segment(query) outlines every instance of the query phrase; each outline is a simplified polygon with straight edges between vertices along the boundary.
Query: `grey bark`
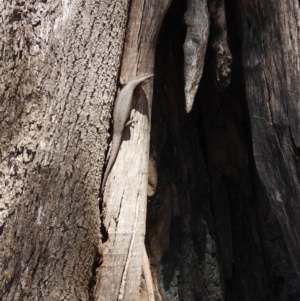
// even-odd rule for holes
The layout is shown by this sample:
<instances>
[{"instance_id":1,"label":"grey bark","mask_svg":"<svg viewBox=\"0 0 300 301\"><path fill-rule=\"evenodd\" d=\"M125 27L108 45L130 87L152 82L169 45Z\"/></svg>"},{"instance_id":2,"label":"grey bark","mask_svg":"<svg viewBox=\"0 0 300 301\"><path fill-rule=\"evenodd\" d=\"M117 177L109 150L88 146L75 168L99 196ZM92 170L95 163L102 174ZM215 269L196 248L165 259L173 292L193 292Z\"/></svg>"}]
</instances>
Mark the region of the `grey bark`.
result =
<instances>
[{"instance_id":1,"label":"grey bark","mask_svg":"<svg viewBox=\"0 0 300 301\"><path fill-rule=\"evenodd\" d=\"M93 267L98 257L98 245L101 240L98 196L105 149L108 124L116 88L127 18L128 1L47 1L1 1L0 8L2 17L0 37L1 43L0 139L1 143L0 162L0 182L1 188L0 211L0 295L3 300L87 300L92 293Z\"/></svg>"},{"instance_id":2,"label":"grey bark","mask_svg":"<svg viewBox=\"0 0 300 301\"><path fill-rule=\"evenodd\" d=\"M187 3L187 10L184 16L185 22L187 27L187 31L183 47L184 51L184 65L185 87L186 110L188 114L193 106L195 96L198 89L199 83L202 75L206 50L208 41L209 29L209 17L207 4L207 0L189 0Z\"/></svg>"},{"instance_id":3,"label":"grey bark","mask_svg":"<svg viewBox=\"0 0 300 301\"><path fill-rule=\"evenodd\" d=\"M298 83L300 78L299 59L299 44L296 14L300 11L297 1L269 1L268 3L257 1L253 4L247 3L239 4L239 20L243 37L243 62L247 99L251 123L254 159L259 176L266 190L270 201L280 223L296 270L300 277L300 215L299 162L298 158L300 143L300 108L299 103L300 87Z\"/></svg>"},{"instance_id":4,"label":"grey bark","mask_svg":"<svg viewBox=\"0 0 300 301\"><path fill-rule=\"evenodd\" d=\"M183 52L184 30L179 26L186 9L181 1L174 2L158 43L161 52L157 59L155 103L152 108L152 86L148 85L133 97L138 101L133 112L138 120L134 129L127 129L103 199L98 200L110 118L119 78L121 85L140 73L153 72L157 36L170 1L131 1L129 13L129 1L51 1L1 2L2 22L0 29L1 57L0 70L0 296L5 300L90 300L94 299L150 300L155 295L156 300L286 300L299 300L299 233L299 164L300 160L299 65L299 6L297 0L279 1L209 1L211 22L211 49L207 50L199 91L199 100L190 117L184 114ZM146 238L150 266L142 272L147 202L147 176L150 201ZM220 90L215 89L209 76L211 59L215 65L213 76ZM231 73L231 57L228 40L234 57L232 85L229 85ZM149 149L150 128L152 137L151 153ZM150 270L153 278L153 293L151 283Z\"/></svg>"},{"instance_id":5,"label":"grey bark","mask_svg":"<svg viewBox=\"0 0 300 301\"><path fill-rule=\"evenodd\" d=\"M208 5L210 17L211 25L211 33L210 38L213 55L211 66L211 71L214 82L217 89L222 90L226 89L230 83L231 79L231 74L232 56L228 45L226 17L224 0L210 0Z\"/></svg>"},{"instance_id":6,"label":"grey bark","mask_svg":"<svg viewBox=\"0 0 300 301\"><path fill-rule=\"evenodd\" d=\"M152 80L134 95L132 116L136 121L133 129L125 129L121 146L116 161L108 179L102 202L103 213L102 222L102 227L108 235L101 253L103 260L98 272L95 293L95 300L141 300L140 291L144 245L147 202L147 190L148 176L151 110L152 106L152 93L153 82ZM145 1L131 1L131 6L127 28L120 77L121 82L125 83L141 74L153 74L156 40L163 19L171 0L160 1L158 8L155 0ZM150 287L144 289L151 295Z\"/></svg>"}]
</instances>

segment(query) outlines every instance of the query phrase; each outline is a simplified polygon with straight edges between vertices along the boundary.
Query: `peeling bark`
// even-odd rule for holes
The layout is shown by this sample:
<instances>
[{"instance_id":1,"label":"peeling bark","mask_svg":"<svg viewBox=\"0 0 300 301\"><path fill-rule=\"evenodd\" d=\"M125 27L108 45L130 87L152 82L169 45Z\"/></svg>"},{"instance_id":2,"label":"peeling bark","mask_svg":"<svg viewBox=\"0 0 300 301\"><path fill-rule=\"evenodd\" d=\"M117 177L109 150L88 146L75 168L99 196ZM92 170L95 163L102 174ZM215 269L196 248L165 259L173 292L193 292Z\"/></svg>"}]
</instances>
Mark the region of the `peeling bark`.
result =
<instances>
[{"instance_id":1,"label":"peeling bark","mask_svg":"<svg viewBox=\"0 0 300 301\"><path fill-rule=\"evenodd\" d=\"M226 18L225 11L224 0L209 0L208 4L211 24L211 35L210 33L211 46L213 50L213 57L211 65L211 70L212 76L216 86L219 90L223 90L227 88L230 83L231 79L231 72L232 56L228 46L227 37L227 33Z\"/></svg>"},{"instance_id":2,"label":"peeling bark","mask_svg":"<svg viewBox=\"0 0 300 301\"><path fill-rule=\"evenodd\" d=\"M150 128L153 81L140 88L134 95L134 118L137 120L133 129L124 129L122 144L116 160L108 178L101 206L103 207L102 227L108 235L102 250L102 262L99 268L95 290L95 300L140 300L140 287L142 271L146 215L149 158ZM131 4L122 61L120 79L121 83L125 83L132 78L140 74L152 74L154 70L154 62L156 39L163 19L171 0L163 0L157 8L155 0L148 0L142 1L134 0Z\"/></svg>"},{"instance_id":3,"label":"peeling bark","mask_svg":"<svg viewBox=\"0 0 300 301\"><path fill-rule=\"evenodd\" d=\"M225 11L224 0L208 0L208 9L206 0L189 0L187 10L184 17L187 27L187 31L184 46L184 66L185 88L186 110L188 114L191 110L203 71L204 62L207 46L209 30L209 22L210 24L210 43L213 50L213 56L211 66L211 71L216 87L221 91L227 88L231 80L231 72L232 56L228 46L227 37L227 31Z\"/></svg>"},{"instance_id":4,"label":"peeling bark","mask_svg":"<svg viewBox=\"0 0 300 301\"><path fill-rule=\"evenodd\" d=\"M187 10L184 17L187 28L186 38L183 46L184 52L184 66L185 88L186 110L188 114L191 111L202 74L204 65L204 61L207 47L209 31L209 20L207 4L207 0L187 0Z\"/></svg>"}]
</instances>

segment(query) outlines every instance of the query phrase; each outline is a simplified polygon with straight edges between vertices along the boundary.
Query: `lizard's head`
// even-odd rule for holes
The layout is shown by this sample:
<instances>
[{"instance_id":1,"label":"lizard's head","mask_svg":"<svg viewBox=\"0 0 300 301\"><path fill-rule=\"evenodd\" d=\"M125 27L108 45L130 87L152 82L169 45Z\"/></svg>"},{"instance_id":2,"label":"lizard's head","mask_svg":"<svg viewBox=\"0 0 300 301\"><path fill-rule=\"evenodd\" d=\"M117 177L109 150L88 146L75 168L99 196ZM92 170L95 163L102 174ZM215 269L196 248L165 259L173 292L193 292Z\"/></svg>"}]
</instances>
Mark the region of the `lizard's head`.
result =
<instances>
[{"instance_id":1,"label":"lizard's head","mask_svg":"<svg viewBox=\"0 0 300 301\"><path fill-rule=\"evenodd\" d=\"M148 74L140 76L137 80L139 81L139 83L137 87L140 87L144 85L150 81L150 79L154 77L154 74Z\"/></svg>"}]
</instances>

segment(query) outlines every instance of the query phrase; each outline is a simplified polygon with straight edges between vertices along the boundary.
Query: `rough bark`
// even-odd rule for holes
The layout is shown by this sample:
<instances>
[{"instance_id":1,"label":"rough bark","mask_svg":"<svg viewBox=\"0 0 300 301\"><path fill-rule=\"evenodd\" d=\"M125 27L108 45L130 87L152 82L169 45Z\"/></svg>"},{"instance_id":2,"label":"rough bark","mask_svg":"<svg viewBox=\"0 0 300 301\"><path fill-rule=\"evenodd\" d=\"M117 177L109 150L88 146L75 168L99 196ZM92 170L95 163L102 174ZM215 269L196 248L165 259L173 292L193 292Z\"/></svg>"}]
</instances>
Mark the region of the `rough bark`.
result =
<instances>
[{"instance_id":1,"label":"rough bark","mask_svg":"<svg viewBox=\"0 0 300 301\"><path fill-rule=\"evenodd\" d=\"M299 103L300 87L298 83L300 78L299 57L299 46L296 14L300 11L297 1L254 1L250 2L244 1L238 4L239 10L239 22L241 30L243 49L243 63L245 79L246 93L251 123L254 159L258 173L280 223L295 267L299 277L300 275L300 203L299 172L300 164L298 159L300 143L300 110Z\"/></svg>"},{"instance_id":2,"label":"rough bark","mask_svg":"<svg viewBox=\"0 0 300 301\"><path fill-rule=\"evenodd\" d=\"M197 50L204 68L195 101L194 108L190 115L184 113L184 67L183 46L190 28L184 27L185 2L174 0L160 32L161 24L171 0L123 1L19 1L0 2L2 21L0 29L0 144L0 296L4 301L19 300L164 300L296 301L300 300L299 221L300 114L299 109L299 5L297 0L237 1L209 0L210 24L210 46L206 51ZM110 118L119 78L122 85L140 73L153 73L156 46L154 100L152 108L152 82L135 93L133 114L137 120L135 127L124 131L122 146L107 183L103 199L98 200ZM198 20L205 29L208 21L193 17L193 21ZM147 208L146 250L144 244ZM149 153L150 128L151 144Z\"/></svg>"},{"instance_id":3,"label":"rough bark","mask_svg":"<svg viewBox=\"0 0 300 301\"><path fill-rule=\"evenodd\" d=\"M209 31L209 17L207 5L207 0L189 0L187 3L187 10L184 17L187 29L185 40L183 47L184 51L184 68L185 88L186 110L188 114L191 111L202 74L204 65L204 61L207 47Z\"/></svg>"},{"instance_id":4,"label":"rough bark","mask_svg":"<svg viewBox=\"0 0 300 301\"><path fill-rule=\"evenodd\" d=\"M98 197L106 140L106 132L116 88L127 18L128 1L47 1L27 1L1 1L0 8L2 16L1 33L1 64L0 137L1 145L0 160L1 209L0 216L0 295L3 300L88 300L93 282L93 266L97 258L100 235L100 225Z\"/></svg>"},{"instance_id":5,"label":"rough bark","mask_svg":"<svg viewBox=\"0 0 300 301\"><path fill-rule=\"evenodd\" d=\"M215 85L216 89L222 90L226 89L230 83L231 79L231 72L232 56L230 50L228 46L227 33L226 17L224 0L209 0L208 5L210 17L211 25L210 43L211 45L213 54L211 66L211 72Z\"/></svg>"}]
</instances>

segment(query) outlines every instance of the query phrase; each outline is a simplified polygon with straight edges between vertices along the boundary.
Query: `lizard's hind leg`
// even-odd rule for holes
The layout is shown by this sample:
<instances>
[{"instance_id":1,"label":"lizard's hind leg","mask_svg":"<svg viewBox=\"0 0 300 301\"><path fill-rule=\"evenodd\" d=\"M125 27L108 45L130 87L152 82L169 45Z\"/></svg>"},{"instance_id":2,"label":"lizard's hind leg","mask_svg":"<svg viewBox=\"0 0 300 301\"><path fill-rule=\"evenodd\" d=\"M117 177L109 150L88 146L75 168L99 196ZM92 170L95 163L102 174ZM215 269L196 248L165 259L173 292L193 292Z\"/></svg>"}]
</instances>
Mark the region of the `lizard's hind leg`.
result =
<instances>
[{"instance_id":1,"label":"lizard's hind leg","mask_svg":"<svg viewBox=\"0 0 300 301\"><path fill-rule=\"evenodd\" d=\"M134 108L131 112L130 119L126 122L125 127L129 126L134 127L135 123L137 122L137 118L135 116L136 111Z\"/></svg>"}]
</instances>

